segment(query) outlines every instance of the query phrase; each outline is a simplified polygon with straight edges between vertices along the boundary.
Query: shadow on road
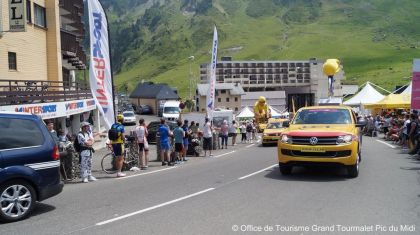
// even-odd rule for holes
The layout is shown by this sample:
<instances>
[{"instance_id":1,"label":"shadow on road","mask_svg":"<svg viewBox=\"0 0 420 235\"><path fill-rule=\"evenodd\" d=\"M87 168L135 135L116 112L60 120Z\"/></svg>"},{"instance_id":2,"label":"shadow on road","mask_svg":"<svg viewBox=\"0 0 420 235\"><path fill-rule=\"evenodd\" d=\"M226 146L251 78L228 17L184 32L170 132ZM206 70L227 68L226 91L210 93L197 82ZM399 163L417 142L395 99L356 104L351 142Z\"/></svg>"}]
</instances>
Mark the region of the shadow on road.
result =
<instances>
[{"instance_id":1,"label":"shadow on road","mask_svg":"<svg viewBox=\"0 0 420 235\"><path fill-rule=\"evenodd\" d=\"M278 167L276 167L264 176L267 178L286 181L296 181L319 182L326 182L339 181L343 181L347 180L347 172L344 168L334 167L294 167L291 175L285 176L281 175Z\"/></svg>"},{"instance_id":2,"label":"shadow on road","mask_svg":"<svg viewBox=\"0 0 420 235\"><path fill-rule=\"evenodd\" d=\"M38 202L37 204L36 202L36 206L33 211L30 217L38 216L39 215L52 211L56 209L57 208L53 206L48 204Z\"/></svg>"}]
</instances>

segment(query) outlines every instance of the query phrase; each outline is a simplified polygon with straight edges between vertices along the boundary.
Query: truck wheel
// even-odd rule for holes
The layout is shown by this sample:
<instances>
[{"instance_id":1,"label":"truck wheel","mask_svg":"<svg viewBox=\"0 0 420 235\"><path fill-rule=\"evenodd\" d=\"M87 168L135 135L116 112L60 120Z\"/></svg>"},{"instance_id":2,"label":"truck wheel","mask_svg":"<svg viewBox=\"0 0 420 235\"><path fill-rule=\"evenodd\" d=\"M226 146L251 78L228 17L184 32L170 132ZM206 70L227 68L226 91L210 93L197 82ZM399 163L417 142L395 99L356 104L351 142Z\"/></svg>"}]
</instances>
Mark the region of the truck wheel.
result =
<instances>
[{"instance_id":1,"label":"truck wheel","mask_svg":"<svg viewBox=\"0 0 420 235\"><path fill-rule=\"evenodd\" d=\"M358 154L358 158L356 164L354 165L347 166L348 176L350 178L356 178L358 176L359 172L359 167L360 157Z\"/></svg>"},{"instance_id":2,"label":"truck wheel","mask_svg":"<svg viewBox=\"0 0 420 235\"><path fill-rule=\"evenodd\" d=\"M290 166L279 164L279 168L282 175L290 175L292 171L292 167Z\"/></svg>"},{"instance_id":3,"label":"truck wheel","mask_svg":"<svg viewBox=\"0 0 420 235\"><path fill-rule=\"evenodd\" d=\"M10 181L0 186L0 221L8 222L12 222L20 220L26 218L30 214L33 209L35 205L36 198L36 194L34 188L28 183L24 181L20 180L13 180L15 181Z\"/></svg>"}]
</instances>

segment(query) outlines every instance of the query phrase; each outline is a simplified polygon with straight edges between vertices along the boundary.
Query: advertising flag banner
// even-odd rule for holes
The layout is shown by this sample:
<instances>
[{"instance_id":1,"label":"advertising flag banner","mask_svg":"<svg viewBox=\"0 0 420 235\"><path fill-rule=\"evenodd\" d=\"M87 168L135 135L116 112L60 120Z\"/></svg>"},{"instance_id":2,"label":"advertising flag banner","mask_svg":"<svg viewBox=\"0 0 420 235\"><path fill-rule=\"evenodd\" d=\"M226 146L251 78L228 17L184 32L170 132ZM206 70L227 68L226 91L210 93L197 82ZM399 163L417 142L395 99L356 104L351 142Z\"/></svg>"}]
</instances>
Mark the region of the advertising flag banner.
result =
<instances>
[{"instance_id":1,"label":"advertising flag banner","mask_svg":"<svg viewBox=\"0 0 420 235\"><path fill-rule=\"evenodd\" d=\"M413 64L412 86L411 97L411 109L420 109L420 59L414 59Z\"/></svg>"},{"instance_id":2,"label":"advertising flag banner","mask_svg":"<svg viewBox=\"0 0 420 235\"><path fill-rule=\"evenodd\" d=\"M88 7L90 35L90 85L92 94L101 113L104 118L107 128L111 127L115 120L114 115L112 81L112 74L110 60L110 56L108 36L108 25L105 13L99 1L97 0L88 0Z\"/></svg>"},{"instance_id":3,"label":"advertising flag banner","mask_svg":"<svg viewBox=\"0 0 420 235\"><path fill-rule=\"evenodd\" d=\"M215 107L215 93L216 73L217 55L218 39L217 30L215 26L214 28L213 44L212 49L212 58L210 66L210 67L209 88L207 92L206 101L206 105L207 117L211 120L212 120Z\"/></svg>"}]
</instances>

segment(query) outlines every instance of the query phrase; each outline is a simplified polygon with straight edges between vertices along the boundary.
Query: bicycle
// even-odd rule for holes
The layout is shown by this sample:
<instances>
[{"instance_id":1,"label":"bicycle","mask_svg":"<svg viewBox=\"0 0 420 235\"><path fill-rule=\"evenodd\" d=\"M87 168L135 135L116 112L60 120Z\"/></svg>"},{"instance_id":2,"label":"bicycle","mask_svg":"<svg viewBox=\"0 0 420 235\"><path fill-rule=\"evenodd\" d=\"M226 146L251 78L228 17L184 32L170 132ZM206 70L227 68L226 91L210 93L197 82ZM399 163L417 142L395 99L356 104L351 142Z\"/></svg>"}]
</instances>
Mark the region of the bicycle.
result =
<instances>
[{"instance_id":1,"label":"bicycle","mask_svg":"<svg viewBox=\"0 0 420 235\"><path fill-rule=\"evenodd\" d=\"M124 159L123 164L122 171L130 170L133 166L138 166L138 146L136 142L134 137L129 136L127 137L126 138L126 142L124 145L125 149L124 154ZM102 157L101 164L102 169L105 173L109 174L113 174L117 172L117 169L115 163L115 159L116 157L113 151L112 152L112 147L107 147L109 148L111 152Z\"/></svg>"}]
</instances>

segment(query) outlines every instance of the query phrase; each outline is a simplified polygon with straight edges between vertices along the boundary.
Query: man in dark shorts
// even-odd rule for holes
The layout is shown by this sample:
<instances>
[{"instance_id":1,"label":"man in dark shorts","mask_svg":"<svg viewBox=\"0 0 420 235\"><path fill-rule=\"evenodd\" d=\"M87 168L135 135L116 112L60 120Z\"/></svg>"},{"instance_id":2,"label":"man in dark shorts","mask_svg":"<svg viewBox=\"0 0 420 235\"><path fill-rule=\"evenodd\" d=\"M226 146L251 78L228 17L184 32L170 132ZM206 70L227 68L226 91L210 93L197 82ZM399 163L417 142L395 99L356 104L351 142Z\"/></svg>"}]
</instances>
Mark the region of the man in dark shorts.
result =
<instances>
[{"instance_id":1,"label":"man in dark shorts","mask_svg":"<svg viewBox=\"0 0 420 235\"><path fill-rule=\"evenodd\" d=\"M210 122L208 118L207 119L206 117L205 122L203 129L203 141L204 157L206 157L207 150L209 150L209 156L212 156L211 152L212 148L212 133L213 129Z\"/></svg>"},{"instance_id":2,"label":"man in dark shorts","mask_svg":"<svg viewBox=\"0 0 420 235\"><path fill-rule=\"evenodd\" d=\"M175 146L176 158L174 161L176 161L176 163L178 163L182 160L181 157L183 155L184 149L184 144L185 132L181 126L183 121L179 120L177 122L177 127L173 130Z\"/></svg>"},{"instance_id":3,"label":"man in dark shorts","mask_svg":"<svg viewBox=\"0 0 420 235\"><path fill-rule=\"evenodd\" d=\"M117 118L117 122L110 127L116 129L118 134L118 138L114 141L111 142L114 154L116 158L117 177L122 177L126 176L126 174L121 172L123 164L124 158L124 131L125 133L124 127L122 124L124 118L122 115L118 115Z\"/></svg>"}]
</instances>

